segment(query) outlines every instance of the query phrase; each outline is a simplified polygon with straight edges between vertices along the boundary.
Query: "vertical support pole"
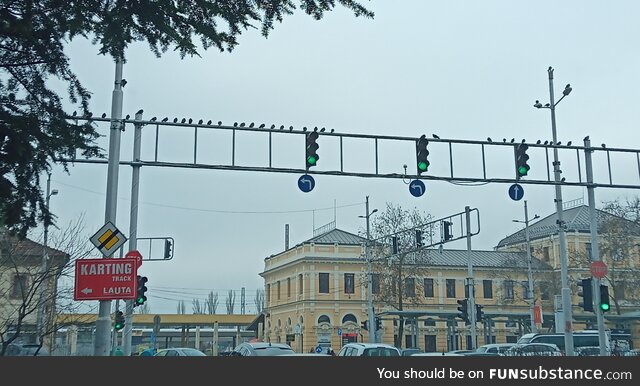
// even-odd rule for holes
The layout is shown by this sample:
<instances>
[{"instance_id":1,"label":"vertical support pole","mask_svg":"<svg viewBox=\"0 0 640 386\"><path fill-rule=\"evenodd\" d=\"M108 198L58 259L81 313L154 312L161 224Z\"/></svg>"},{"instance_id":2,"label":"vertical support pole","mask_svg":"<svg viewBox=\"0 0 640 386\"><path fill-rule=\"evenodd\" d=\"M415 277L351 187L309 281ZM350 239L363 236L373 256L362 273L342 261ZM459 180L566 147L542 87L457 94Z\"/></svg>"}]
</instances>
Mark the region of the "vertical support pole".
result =
<instances>
[{"instance_id":1,"label":"vertical support pole","mask_svg":"<svg viewBox=\"0 0 640 386\"><path fill-rule=\"evenodd\" d=\"M532 265L531 247L530 243L529 224L527 201L528 200L524 200L525 222L525 233L526 239L527 257L528 279L528 296L530 304L530 322L531 332L533 333L537 332L535 321L534 312L535 301L534 296L533 286Z\"/></svg>"},{"instance_id":2,"label":"vertical support pole","mask_svg":"<svg viewBox=\"0 0 640 386\"><path fill-rule=\"evenodd\" d=\"M471 349L475 350L477 346L477 329L476 322L477 322L475 302L475 288L473 274L473 269L471 249L471 224L470 207L465 205L466 228L467 242L467 264L468 271L467 276L468 276L466 285L468 286L468 311L470 323Z\"/></svg>"},{"instance_id":3,"label":"vertical support pole","mask_svg":"<svg viewBox=\"0 0 640 386\"><path fill-rule=\"evenodd\" d=\"M372 266L370 250L370 217L371 213L369 211L369 196L366 196L366 224L367 238L365 252L367 263L367 282L368 320L369 330L368 337L369 343L376 343L376 328L374 311L373 306L372 276Z\"/></svg>"}]
</instances>

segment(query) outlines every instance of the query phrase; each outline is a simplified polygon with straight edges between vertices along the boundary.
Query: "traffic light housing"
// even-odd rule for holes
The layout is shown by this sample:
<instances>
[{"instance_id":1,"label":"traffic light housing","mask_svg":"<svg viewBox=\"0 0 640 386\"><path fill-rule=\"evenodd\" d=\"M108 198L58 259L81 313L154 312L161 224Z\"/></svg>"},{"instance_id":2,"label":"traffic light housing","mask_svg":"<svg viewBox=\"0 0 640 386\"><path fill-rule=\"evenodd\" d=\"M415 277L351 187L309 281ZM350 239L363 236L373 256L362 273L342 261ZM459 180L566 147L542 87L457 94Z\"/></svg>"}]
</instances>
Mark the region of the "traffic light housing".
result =
<instances>
[{"instance_id":1,"label":"traffic light housing","mask_svg":"<svg viewBox=\"0 0 640 386\"><path fill-rule=\"evenodd\" d=\"M117 311L115 314L115 320L114 327L115 331L119 331L123 329L125 325L125 319L124 315L122 311Z\"/></svg>"},{"instance_id":2,"label":"traffic light housing","mask_svg":"<svg viewBox=\"0 0 640 386\"><path fill-rule=\"evenodd\" d=\"M602 312L608 312L610 309L610 299L608 287L607 285L600 285L600 308Z\"/></svg>"},{"instance_id":3,"label":"traffic light housing","mask_svg":"<svg viewBox=\"0 0 640 386\"><path fill-rule=\"evenodd\" d=\"M316 166L317 162L319 159L317 152L319 145L317 141L319 134L315 131L306 134L306 154L305 158L306 170L309 170L310 167Z\"/></svg>"},{"instance_id":4,"label":"traffic light housing","mask_svg":"<svg viewBox=\"0 0 640 386\"><path fill-rule=\"evenodd\" d=\"M416 240L416 247L419 248L423 247L424 246L422 238L423 231L418 229L415 230Z\"/></svg>"},{"instance_id":5,"label":"traffic light housing","mask_svg":"<svg viewBox=\"0 0 640 386\"><path fill-rule=\"evenodd\" d=\"M137 278L137 293L135 302L134 306L138 306L142 305L146 302L147 298L145 294L147 290L146 284L148 280L145 276L138 275Z\"/></svg>"},{"instance_id":6,"label":"traffic light housing","mask_svg":"<svg viewBox=\"0 0 640 386\"><path fill-rule=\"evenodd\" d=\"M398 254L399 250L398 245L398 238L397 236L393 236L392 239L392 253L394 254Z\"/></svg>"},{"instance_id":7,"label":"traffic light housing","mask_svg":"<svg viewBox=\"0 0 640 386\"><path fill-rule=\"evenodd\" d=\"M476 309L476 322L483 320L484 316L484 311L483 313L482 308L485 306L478 304L475 305Z\"/></svg>"},{"instance_id":8,"label":"traffic light housing","mask_svg":"<svg viewBox=\"0 0 640 386\"><path fill-rule=\"evenodd\" d=\"M420 175L428 170L430 163L428 159L429 152L427 148L429 142L424 134L416 140L416 149L417 167L417 171L418 175Z\"/></svg>"},{"instance_id":9,"label":"traffic light housing","mask_svg":"<svg viewBox=\"0 0 640 386\"><path fill-rule=\"evenodd\" d=\"M165 239L164 252L164 259L167 260L172 258L172 241L169 239Z\"/></svg>"},{"instance_id":10,"label":"traffic light housing","mask_svg":"<svg viewBox=\"0 0 640 386\"><path fill-rule=\"evenodd\" d=\"M382 326L382 319L379 317L375 317L375 331L377 331L381 330Z\"/></svg>"},{"instance_id":11,"label":"traffic light housing","mask_svg":"<svg viewBox=\"0 0 640 386\"><path fill-rule=\"evenodd\" d=\"M452 233L451 229L452 225L452 222L448 221L443 221L442 226L443 226L444 240L446 241L451 239L452 237Z\"/></svg>"},{"instance_id":12,"label":"traffic light housing","mask_svg":"<svg viewBox=\"0 0 640 386\"><path fill-rule=\"evenodd\" d=\"M364 331L368 331L368 320L366 320L361 322L361 329L366 330Z\"/></svg>"},{"instance_id":13,"label":"traffic light housing","mask_svg":"<svg viewBox=\"0 0 640 386\"><path fill-rule=\"evenodd\" d=\"M583 308L584 311L590 312L594 312L593 305L592 277L587 279L583 279L578 282L578 286L582 287L578 292L578 296L582 297L582 301L578 305Z\"/></svg>"},{"instance_id":14,"label":"traffic light housing","mask_svg":"<svg viewBox=\"0 0 640 386\"><path fill-rule=\"evenodd\" d=\"M516 175L518 179L527 175L530 169L530 167L528 164L529 157L526 153L528 149L528 145L522 143L516 146Z\"/></svg>"},{"instance_id":15,"label":"traffic light housing","mask_svg":"<svg viewBox=\"0 0 640 386\"><path fill-rule=\"evenodd\" d=\"M457 317L461 319L467 323L469 322L468 305L468 299L458 299L457 302L459 306L457 308L458 312Z\"/></svg>"}]
</instances>

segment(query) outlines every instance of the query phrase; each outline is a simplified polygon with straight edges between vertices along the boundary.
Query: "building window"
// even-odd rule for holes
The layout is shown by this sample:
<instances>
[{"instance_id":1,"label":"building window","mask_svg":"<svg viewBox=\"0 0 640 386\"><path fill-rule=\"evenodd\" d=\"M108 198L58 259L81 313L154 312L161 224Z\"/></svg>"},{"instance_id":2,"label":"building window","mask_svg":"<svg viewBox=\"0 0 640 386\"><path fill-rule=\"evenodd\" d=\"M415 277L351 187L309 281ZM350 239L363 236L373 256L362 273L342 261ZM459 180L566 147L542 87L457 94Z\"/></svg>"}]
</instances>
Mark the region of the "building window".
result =
<instances>
[{"instance_id":1,"label":"building window","mask_svg":"<svg viewBox=\"0 0 640 386\"><path fill-rule=\"evenodd\" d=\"M544 246L546 247L543 247L543 260L546 261L550 261L549 247L548 246Z\"/></svg>"},{"instance_id":2,"label":"building window","mask_svg":"<svg viewBox=\"0 0 640 386\"><path fill-rule=\"evenodd\" d=\"M266 286L265 296L266 300L266 305L269 305L270 301L271 291L271 286L272 285L268 284Z\"/></svg>"},{"instance_id":3,"label":"building window","mask_svg":"<svg viewBox=\"0 0 640 386\"><path fill-rule=\"evenodd\" d=\"M380 293L380 274L375 273L373 274L372 275L372 292L373 294L377 294Z\"/></svg>"},{"instance_id":4,"label":"building window","mask_svg":"<svg viewBox=\"0 0 640 386\"><path fill-rule=\"evenodd\" d=\"M540 294L541 300L550 300L550 284L547 282L541 282L539 288L540 286Z\"/></svg>"},{"instance_id":5,"label":"building window","mask_svg":"<svg viewBox=\"0 0 640 386\"><path fill-rule=\"evenodd\" d=\"M424 326L436 327L436 321L433 319L426 319L424 322Z\"/></svg>"},{"instance_id":6,"label":"building window","mask_svg":"<svg viewBox=\"0 0 640 386\"><path fill-rule=\"evenodd\" d=\"M431 278L425 278L424 281L424 296L426 297L433 298L434 296L434 280Z\"/></svg>"},{"instance_id":7,"label":"building window","mask_svg":"<svg viewBox=\"0 0 640 386\"><path fill-rule=\"evenodd\" d=\"M616 299L619 300L626 300L625 293L625 285L626 283L622 281L617 281L614 290L614 294Z\"/></svg>"},{"instance_id":8,"label":"building window","mask_svg":"<svg viewBox=\"0 0 640 386\"><path fill-rule=\"evenodd\" d=\"M355 275L352 273L345 273L344 276L344 293L347 294L354 294L355 290Z\"/></svg>"},{"instance_id":9,"label":"building window","mask_svg":"<svg viewBox=\"0 0 640 386\"><path fill-rule=\"evenodd\" d=\"M504 293L505 299L514 299L514 290L513 281L511 280L506 280L504 283Z\"/></svg>"},{"instance_id":10,"label":"building window","mask_svg":"<svg viewBox=\"0 0 640 386\"><path fill-rule=\"evenodd\" d=\"M529 294L529 288L528 281L523 281L521 282L523 294L523 299L528 300L530 299Z\"/></svg>"},{"instance_id":11,"label":"building window","mask_svg":"<svg viewBox=\"0 0 640 386\"><path fill-rule=\"evenodd\" d=\"M330 318L326 315L321 315L318 319L317 321L318 325L323 323L327 323L330 324Z\"/></svg>"},{"instance_id":12,"label":"building window","mask_svg":"<svg viewBox=\"0 0 640 386\"><path fill-rule=\"evenodd\" d=\"M446 294L447 298L455 298L456 296L456 292L455 279L446 279Z\"/></svg>"},{"instance_id":13,"label":"building window","mask_svg":"<svg viewBox=\"0 0 640 386\"><path fill-rule=\"evenodd\" d=\"M15 299L18 298L23 298L23 294L27 294L28 290L27 286L28 282L28 278L27 275L21 274L15 274L13 280L10 297Z\"/></svg>"},{"instance_id":14,"label":"building window","mask_svg":"<svg viewBox=\"0 0 640 386\"><path fill-rule=\"evenodd\" d=\"M319 293L323 293L328 294L329 292L329 273L319 273Z\"/></svg>"},{"instance_id":15,"label":"building window","mask_svg":"<svg viewBox=\"0 0 640 386\"><path fill-rule=\"evenodd\" d=\"M277 283L277 299L280 300L281 298L281 283L279 280Z\"/></svg>"},{"instance_id":16,"label":"building window","mask_svg":"<svg viewBox=\"0 0 640 386\"><path fill-rule=\"evenodd\" d=\"M492 280L483 280L483 294L485 299L492 299L493 297Z\"/></svg>"},{"instance_id":17,"label":"building window","mask_svg":"<svg viewBox=\"0 0 640 386\"><path fill-rule=\"evenodd\" d=\"M437 350L436 341L437 343L436 335L425 335L425 352L436 352Z\"/></svg>"},{"instance_id":18,"label":"building window","mask_svg":"<svg viewBox=\"0 0 640 386\"><path fill-rule=\"evenodd\" d=\"M408 297L415 297L415 279L413 278L406 278L405 281L405 295Z\"/></svg>"},{"instance_id":19,"label":"building window","mask_svg":"<svg viewBox=\"0 0 640 386\"><path fill-rule=\"evenodd\" d=\"M303 294L303 276L304 275L300 274L298 276L298 294Z\"/></svg>"},{"instance_id":20,"label":"building window","mask_svg":"<svg viewBox=\"0 0 640 386\"><path fill-rule=\"evenodd\" d=\"M592 244L590 243L586 243L585 248L585 250L588 261L592 261Z\"/></svg>"},{"instance_id":21,"label":"building window","mask_svg":"<svg viewBox=\"0 0 640 386\"><path fill-rule=\"evenodd\" d=\"M348 322L353 322L351 323L357 324L357 318L352 314L346 314L342 319L342 323L343 325Z\"/></svg>"},{"instance_id":22,"label":"building window","mask_svg":"<svg viewBox=\"0 0 640 386\"><path fill-rule=\"evenodd\" d=\"M290 298L291 296L291 279L289 278L287 278L287 298Z\"/></svg>"}]
</instances>

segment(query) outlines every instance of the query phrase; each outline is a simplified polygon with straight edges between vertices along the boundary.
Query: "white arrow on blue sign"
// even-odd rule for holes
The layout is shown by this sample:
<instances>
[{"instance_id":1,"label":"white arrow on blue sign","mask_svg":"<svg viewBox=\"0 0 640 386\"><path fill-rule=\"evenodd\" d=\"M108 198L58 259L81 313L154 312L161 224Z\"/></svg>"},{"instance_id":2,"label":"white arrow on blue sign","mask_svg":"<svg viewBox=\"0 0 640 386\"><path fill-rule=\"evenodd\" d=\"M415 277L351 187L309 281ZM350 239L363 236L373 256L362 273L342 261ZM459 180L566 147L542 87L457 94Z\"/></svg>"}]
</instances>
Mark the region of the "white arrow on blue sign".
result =
<instances>
[{"instance_id":1,"label":"white arrow on blue sign","mask_svg":"<svg viewBox=\"0 0 640 386\"><path fill-rule=\"evenodd\" d=\"M419 197L423 195L425 191L426 190L425 185L421 180L415 180L410 183L409 188L411 194L415 197Z\"/></svg>"},{"instance_id":2,"label":"white arrow on blue sign","mask_svg":"<svg viewBox=\"0 0 640 386\"><path fill-rule=\"evenodd\" d=\"M306 174L301 176L298 180L298 185L299 189L303 192L308 192L312 191L315 186L315 181L313 177L309 175Z\"/></svg>"},{"instance_id":3,"label":"white arrow on blue sign","mask_svg":"<svg viewBox=\"0 0 640 386\"><path fill-rule=\"evenodd\" d=\"M518 184L514 184L509 187L508 193L510 198L515 201L518 201L523 198L524 194L524 190L522 186Z\"/></svg>"}]
</instances>

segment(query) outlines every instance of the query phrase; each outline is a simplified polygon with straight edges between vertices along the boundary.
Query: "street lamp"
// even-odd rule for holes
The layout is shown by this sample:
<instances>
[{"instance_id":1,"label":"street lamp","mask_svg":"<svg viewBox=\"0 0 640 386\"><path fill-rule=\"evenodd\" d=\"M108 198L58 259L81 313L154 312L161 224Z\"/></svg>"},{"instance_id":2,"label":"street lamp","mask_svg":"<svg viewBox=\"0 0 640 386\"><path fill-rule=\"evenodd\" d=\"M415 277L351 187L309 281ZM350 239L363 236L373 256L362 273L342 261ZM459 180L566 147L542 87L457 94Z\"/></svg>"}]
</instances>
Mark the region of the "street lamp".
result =
<instances>
[{"instance_id":1,"label":"street lamp","mask_svg":"<svg viewBox=\"0 0 640 386\"><path fill-rule=\"evenodd\" d=\"M555 197L557 216L558 233L560 246L561 280L562 286L562 316L564 329L565 351L567 356L574 356L574 347L572 331L572 316L571 291L569 287L568 272L568 264L566 240L565 230L564 228L561 185L561 176L560 163L558 159L557 140L555 110L560 101L570 94L572 90L570 83L566 85L561 98L556 102L554 102L553 73L554 69L550 66L548 71L550 102L543 106L537 99L534 105L537 109L544 108L548 108L551 112L551 118L553 142L552 144L553 148L554 161Z\"/></svg>"},{"instance_id":2,"label":"street lamp","mask_svg":"<svg viewBox=\"0 0 640 386\"><path fill-rule=\"evenodd\" d=\"M368 307L369 343L376 343L375 318L373 306L372 276L372 265L370 253L370 217L379 210L375 209L369 213L369 196L366 196L366 215L357 217L366 219L366 225L367 241L365 247L365 251L367 263L367 275L368 289L367 291Z\"/></svg>"},{"instance_id":3,"label":"street lamp","mask_svg":"<svg viewBox=\"0 0 640 386\"><path fill-rule=\"evenodd\" d=\"M527 202L525 199L524 203L525 221L517 220L511 220L514 222L521 223L525 223L525 234L527 253L528 282L528 290L527 297L529 298L530 306L530 320L531 332L535 333L537 331L535 323L534 312L535 301L534 300L533 282L532 271L532 259L530 242L529 229L529 223L527 206ZM539 215L536 214L532 220L539 218Z\"/></svg>"},{"instance_id":4,"label":"street lamp","mask_svg":"<svg viewBox=\"0 0 640 386\"><path fill-rule=\"evenodd\" d=\"M59 194L57 189L50 190L51 175L49 172L48 174L45 201L45 207L46 213L44 219L43 251L43 253L40 271L39 295L38 300L37 323L37 327L36 331L38 335L38 339L41 339L44 327L45 295L45 291L48 280L49 259L48 248L48 229L50 220L49 209L50 197Z\"/></svg>"}]
</instances>

